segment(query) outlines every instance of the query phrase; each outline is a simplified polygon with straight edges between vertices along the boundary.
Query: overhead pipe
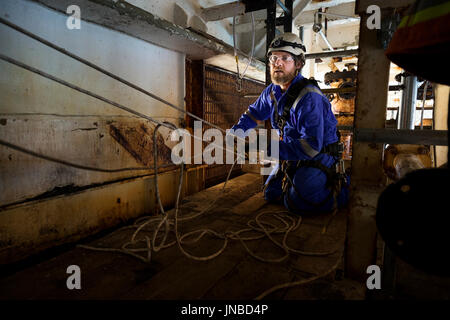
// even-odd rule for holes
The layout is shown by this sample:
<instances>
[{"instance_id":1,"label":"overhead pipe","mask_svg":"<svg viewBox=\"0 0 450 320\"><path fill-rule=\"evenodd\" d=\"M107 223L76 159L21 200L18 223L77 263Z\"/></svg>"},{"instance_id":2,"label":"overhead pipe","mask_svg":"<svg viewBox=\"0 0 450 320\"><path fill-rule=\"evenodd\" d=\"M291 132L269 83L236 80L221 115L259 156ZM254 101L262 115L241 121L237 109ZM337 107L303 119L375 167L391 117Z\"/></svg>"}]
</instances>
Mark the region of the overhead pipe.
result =
<instances>
[{"instance_id":1,"label":"overhead pipe","mask_svg":"<svg viewBox=\"0 0 450 320\"><path fill-rule=\"evenodd\" d=\"M321 29L318 33L319 33L326 44L331 51L335 51L335 50L328 40L326 36L325 35Z\"/></svg>"},{"instance_id":2,"label":"overhead pipe","mask_svg":"<svg viewBox=\"0 0 450 320\"><path fill-rule=\"evenodd\" d=\"M305 59L327 58L330 57L345 57L349 56L358 55L358 49L351 49L347 50L338 50L323 52L315 53L305 54Z\"/></svg>"}]
</instances>

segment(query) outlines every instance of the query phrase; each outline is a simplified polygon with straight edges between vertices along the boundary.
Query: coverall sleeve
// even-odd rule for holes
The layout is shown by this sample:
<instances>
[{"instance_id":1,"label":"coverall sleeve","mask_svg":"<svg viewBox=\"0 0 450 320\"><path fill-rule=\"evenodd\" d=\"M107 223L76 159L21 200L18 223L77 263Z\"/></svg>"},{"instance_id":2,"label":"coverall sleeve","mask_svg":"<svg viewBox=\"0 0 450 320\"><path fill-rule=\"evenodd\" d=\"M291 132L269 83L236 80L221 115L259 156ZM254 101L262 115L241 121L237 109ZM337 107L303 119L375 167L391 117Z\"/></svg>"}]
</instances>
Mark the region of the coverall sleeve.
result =
<instances>
[{"instance_id":1,"label":"coverall sleeve","mask_svg":"<svg viewBox=\"0 0 450 320\"><path fill-rule=\"evenodd\" d=\"M271 103L270 94L271 86L268 86L261 94L255 102L249 106L247 111L242 115L236 125L234 125L231 129L235 130L240 129L244 131L256 127L257 123L253 120L258 120L262 121L266 120L270 117L271 113Z\"/></svg>"},{"instance_id":2,"label":"coverall sleeve","mask_svg":"<svg viewBox=\"0 0 450 320\"><path fill-rule=\"evenodd\" d=\"M311 153L319 153L323 145L324 119L323 111L325 106L321 95L313 92L306 94L299 102L293 111L291 109L291 119L293 119L293 124L300 135L300 139L295 139L287 135L284 140L279 142L279 150L280 160L308 160L312 159Z\"/></svg>"}]
</instances>

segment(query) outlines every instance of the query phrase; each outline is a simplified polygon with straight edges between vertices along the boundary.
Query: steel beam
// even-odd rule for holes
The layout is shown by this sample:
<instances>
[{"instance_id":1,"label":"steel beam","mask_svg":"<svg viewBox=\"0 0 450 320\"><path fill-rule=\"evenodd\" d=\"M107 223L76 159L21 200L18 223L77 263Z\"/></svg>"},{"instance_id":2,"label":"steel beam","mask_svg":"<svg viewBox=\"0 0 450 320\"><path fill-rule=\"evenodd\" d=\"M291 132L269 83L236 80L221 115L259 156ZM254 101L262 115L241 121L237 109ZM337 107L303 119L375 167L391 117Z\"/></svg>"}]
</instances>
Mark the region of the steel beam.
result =
<instances>
[{"instance_id":1,"label":"steel beam","mask_svg":"<svg viewBox=\"0 0 450 320\"><path fill-rule=\"evenodd\" d=\"M284 22L284 32L292 32L292 27L293 9L293 0L285 0L285 6L287 10L287 12L285 9Z\"/></svg>"},{"instance_id":2,"label":"steel beam","mask_svg":"<svg viewBox=\"0 0 450 320\"><path fill-rule=\"evenodd\" d=\"M324 94L337 93L347 93L356 92L357 90L357 86L355 87L333 88L325 89L321 89L321 90ZM403 90L403 86L401 85L391 85L393 86L389 86L389 91L398 91ZM396 110L399 108L387 108L387 110ZM434 108L425 108L425 110L431 110ZM417 110L421 110L421 108L417 107Z\"/></svg>"},{"instance_id":3,"label":"steel beam","mask_svg":"<svg viewBox=\"0 0 450 320\"><path fill-rule=\"evenodd\" d=\"M417 92L417 77L412 75L411 75L404 78L404 85L405 89L403 90L398 122L398 129L409 129L413 130L415 126L415 118L414 120L416 102Z\"/></svg>"},{"instance_id":4,"label":"steel beam","mask_svg":"<svg viewBox=\"0 0 450 320\"><path fill-rule=\"evenodd\" d=\"M201 17L206 21L217 21L226 18L235 16L242 15L246 12L246 8L245 4L240 1L235 1L237 2L228 3L211 7L201 9Z\"/></svg>"},{"instance_id":5,"label":"steel beam","mask_svg":"<svg viewBox=\"0 0 450 320\"><path fill-rule=\"evenodd\" d=\"M270 44L275 37L276 21L276 0L272 0L270 4L268 4L267 9L267 22L266 45L266 52L268 51L269 47ZM269 64L266 64L266 85L269 85L271 82L270 72L270 68Z\"/></svg>"},{"instance_id":6,"label":"steel beam","mask_svg":"<svg viewBox=\"0 0 450 320\"><path fill-rule=\"evenodd\" d=\"M377 128L379 129L361 128L355 128L354 135L355 142L377 143L396 144L410 144L431 145L448 146L448 130L429 130L389 129Z\"/></svg>"},{"instance_id":7,"label":"steel beam","mask_svg":"<svg viewBox=\"0 0 450 320\"><path fill-rule=\"evenodd\" d=\"M326 52L314 53L307 54L305 55L305 59L327 58L332 57L345 57L349 56L358 55L359 49L352 49L350 50L338 50Z\"/></svg>"}]
</instances>

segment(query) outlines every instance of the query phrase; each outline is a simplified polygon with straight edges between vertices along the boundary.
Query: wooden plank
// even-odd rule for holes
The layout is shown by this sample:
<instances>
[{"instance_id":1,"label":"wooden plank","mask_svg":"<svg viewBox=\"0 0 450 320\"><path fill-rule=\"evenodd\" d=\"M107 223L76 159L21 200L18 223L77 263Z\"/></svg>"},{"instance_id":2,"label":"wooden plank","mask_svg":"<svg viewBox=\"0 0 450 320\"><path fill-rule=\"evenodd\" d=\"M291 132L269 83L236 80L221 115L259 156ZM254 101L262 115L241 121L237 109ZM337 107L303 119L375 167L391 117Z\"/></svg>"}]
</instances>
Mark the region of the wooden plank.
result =
<instances>
[{"instance_id":1,"label":"wooden plank","mask_svg":"<svg viewBox=\"0 0 450 320\"><path fill-rule=\"evenodd\" d=\"M201 298L211 285L220 279L232 269L239 261L242 254L239 250L235 250L231 247L237 244L231 244L224 253L214 259L206 261L196 261L180 255L176 262L171 264L143 284L137 286L122 296L126 299L196 299ZM209 252L215 252L220 246ZM203 244L208 243L203 240Z\"/></svg>"},{"instance_id":2,"label":"wooden plank","mask_svg":"<svg viewBox=\"0 0 450 320\"><path fill-rule=\"evenodd\" d=\"M250 300L255 298L266 290L272 288L273 286L292 281L293 278L285 264L261 262L247 255L235 268L202 296L203 299L209 299ZM279 299L282 297L283 290L279 290L270 298Z\"/></svg>"},{"instance_id":3,"label":"wooden plank","mask_svg":"<svg viewBox=\"0 0 450 320\"><path fill-rule=\"evenodd\" d=\"M263 192L259 192L243 202L234 207L231 212L234 214L244 215L248 215L251 214L261 208L267 203L264 199L263 196Z\"/></svg>"},{"instance_id":4,"label":"wooden plank","mask_svg":"<svg viewBox=\"0 0 450 320\"><path fill-rule=\"evenodd\" d=\"M301 227L289 236L288 244L291 248L308 251L321 252L336 250L336 253L329 256L310 257L293 254L283 263L266 263L255 259L246 254L246 258L210 289L203 297L209 299L219 299L225 297L229 299L253 299L266 290L274 286L315 276L326 272L331 269L342 256L344 246L346 226L346 212L341 212L330 221L330 214L321 215L314 217L305 218ZM249 248L261 257L272 258L281 257L284 252L266 239L247 244ZM290 289L280 289L267 296L268 299L281 299ZM282 211L284 207L271 204L260 211ZM327 231L322 233L323 225L328 225ZM295 295L289 297L296 299ZM281 236L277 240L281 242Z\"/></svg>"}]
</instances>

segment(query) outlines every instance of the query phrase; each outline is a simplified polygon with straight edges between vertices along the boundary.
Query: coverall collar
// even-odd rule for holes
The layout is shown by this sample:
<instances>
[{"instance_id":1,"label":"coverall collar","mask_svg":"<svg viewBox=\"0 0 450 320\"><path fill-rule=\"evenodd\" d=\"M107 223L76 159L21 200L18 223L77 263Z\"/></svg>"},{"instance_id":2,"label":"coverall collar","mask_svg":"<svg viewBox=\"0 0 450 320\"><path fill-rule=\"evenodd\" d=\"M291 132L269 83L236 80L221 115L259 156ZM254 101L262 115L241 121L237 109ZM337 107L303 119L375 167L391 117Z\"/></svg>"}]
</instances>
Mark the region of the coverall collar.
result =
<instances>
[{"instance_id":1,"label":"coverall collar","mask_svg":"<svg viewBox=\"0 0 450 320\"><path fill-rule=\"evenodd\" d=\"M279 98L279 97L286 93L289 88L295 83L302 80L304 78L301 74L300 71L297 76L293 79L287 90L284 92L282 92L281 87L278 85L273 84L274 92L278 100Z\"/></svg>"}]
</instances>

